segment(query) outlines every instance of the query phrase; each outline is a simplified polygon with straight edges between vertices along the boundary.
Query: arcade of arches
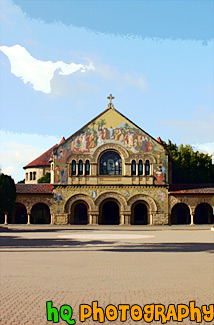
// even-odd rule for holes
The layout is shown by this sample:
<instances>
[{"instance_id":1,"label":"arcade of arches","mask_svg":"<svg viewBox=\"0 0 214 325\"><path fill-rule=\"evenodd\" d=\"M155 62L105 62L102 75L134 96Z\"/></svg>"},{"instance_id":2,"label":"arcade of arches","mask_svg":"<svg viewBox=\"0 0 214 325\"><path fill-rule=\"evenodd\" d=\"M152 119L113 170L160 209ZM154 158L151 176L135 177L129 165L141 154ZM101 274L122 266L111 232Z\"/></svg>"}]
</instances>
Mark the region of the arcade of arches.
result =
<instances>
[{"instance_id":1,"label":"arcade of arches","mask_svg":"<svg viewBox=\"0 0 214 325\"><path fill-rule=\"evenodd\" d=\"M50 209L48 205L42 202L34 204L29 210L24 203L17 202L15 205L15 208L12 214L5 215L1 214L0 215L0 223L11 224L50 224L51 222L51 216Z\"/></svg>"},{"instance_id":2,"label":"arcade of arches","mask_svg":"<svg viewBox=\"0 0 214 325\"><path fill-rule=\"evenodd\" d=\"M181 203L177 203L173 208L171 214L171 223L174 224L213 224L214 222L213 210L211 206L209 204L205 203L201 203L196 206L194 215L193 213L192 216L192 221L191 218L191 214L190 209L187 204Z\"/></svg>"},{"instance_id":3,"label":"arcade of arches","mask_svg":"<svg viewBox=\"0 0 214 325\"><path fill-rule=\"evenodd\" d=\"M16 184L17 193L16 207L12 215L0 215L0 223L35 224L55 224L62 225L68 224L130 225L207 224L213 223L214 198L214 184L184 184L172 184L171 173L172 163L164 144L160 138L155 139L115 109L110 95L110 102L108 108L67 139L63 137L60 143L51 148L42 155L24 167L26 171L26 179L28 173L36 172L36 176L50 170L50 184L33 184L33 180L26 180L26 184Z\"/></svg>"},{"instance_id":4,"label":"arcade of arches","mask_svg":"<svg viewBox=\"0 0 214 325\"><path fill-rule=\"evenodd\" d=\"M112 225L147 225L160 224L183 225L214 224L214 218L212 200L212 196L202 196L200 201L199 195L190 199L186 196L179 197L174 195L169 197L169 215L165 216L165 222L159 223L154 219L161 215L157 211L159 207L157 203L146 195L135 195L130 198L123 198L120 193L112 192L105 192L94 199L85 194L76 194L68 198L64 206L64 212L63 217L56 214L53 208L55 202L48 201L46 196L44 199L41 194L40 202L37 201L29 206L29 200L25 200L21 195L17 195L19 200L12 215L6 215L0 214L0 223L3 224L6 217L6 224L68 224L85 225L89 224Z\"/></svg>"}]
</instances>

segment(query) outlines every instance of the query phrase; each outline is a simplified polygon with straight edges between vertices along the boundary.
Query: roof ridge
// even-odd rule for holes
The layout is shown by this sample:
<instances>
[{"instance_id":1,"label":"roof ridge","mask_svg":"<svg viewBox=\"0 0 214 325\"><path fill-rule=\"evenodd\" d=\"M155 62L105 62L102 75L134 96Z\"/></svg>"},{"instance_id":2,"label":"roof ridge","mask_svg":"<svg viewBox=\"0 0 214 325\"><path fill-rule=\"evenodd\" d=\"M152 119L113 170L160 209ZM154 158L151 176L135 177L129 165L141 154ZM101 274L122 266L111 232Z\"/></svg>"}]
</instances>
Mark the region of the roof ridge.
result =
<instances>
[{"instance_id":1,"label":"roof ridge","mask_svg":"<svg viewBox=\"0 0 214 325\"><path fill-rule=\"evenodd\" d=\"M50 165L49 160L52 153L52 150L57 146L59 145L57 144L55 144L55 145L46 151L38 157L36 158L28 164L22 168L25 169L29 167L45 166L49 166Z\"/></svg>"}]
</instances>

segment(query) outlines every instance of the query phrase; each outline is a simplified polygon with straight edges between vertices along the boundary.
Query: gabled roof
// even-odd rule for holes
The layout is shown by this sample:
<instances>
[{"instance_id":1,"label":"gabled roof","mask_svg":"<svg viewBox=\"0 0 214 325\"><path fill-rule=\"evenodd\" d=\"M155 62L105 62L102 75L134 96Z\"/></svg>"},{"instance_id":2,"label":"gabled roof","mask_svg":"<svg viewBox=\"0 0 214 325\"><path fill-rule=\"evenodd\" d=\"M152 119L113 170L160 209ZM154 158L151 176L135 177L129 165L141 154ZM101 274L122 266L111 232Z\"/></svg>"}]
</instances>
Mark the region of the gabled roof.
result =
<instances>
[{"instance_id":1,"label":"gabled roof","mask_svg":"<svg viewBox=\"0 0 214 325\"><path fill-rule=\"evenodd\" d=\"M86 124L73 134L64 141L64 143L65 143L70 140L74 137L81 133L86 128L91 124L97 120L98 119L102 117L102 115L103 115L109 111L113 111L133 125L136 128L142 131L146 135L154 140L157 144L162 146L165 150L164 143L163 145L162 141L157 140L150 135L137 125L124 115L121 113L116 109L115 109L113 104L109 104L107 109L106 109L103 111L98 115ZM61 141L58 145L58 147L62 144Z\"/></svg>"},{"instance_id":2,"label":"gabled roof","mask_svg":"<svg viewBox=\"0 0 214 325\"><path fill-rule=\"evenodd\" d=\"M52 193L53 185L51 184L16 184L16 193L19 194L50 194Z\"/></svg>"},{"instance_id":3,"label":"gabled roof","mask_svg":"<svg viewBox=\"0 0 214 325\"><path fill-rule=\"evenodd\" d=\"M49 161L52 156L53 152L53 149L59 145L57 144L55 145L40 156L34 160L24 167L22 168L27 169L25 168L39 167L39 166L41 167L50 166L50 162Z\"/></svg>"},{"instance_id":4,"label":"gabled roof","mask_svg":"<svg viewBox=\"0 0 214 325\"><path fill-rule=\"evenodd\" d=\"M37 167L41 167L50 166L50 160L52 160L53 150L55 148L59 145L57 144L56 144L40 156L34 160L24 167L23 168L23 169ZM62 144L65 140L65 139L63 136L59 144Z\"/></svg>"}]
</instances>

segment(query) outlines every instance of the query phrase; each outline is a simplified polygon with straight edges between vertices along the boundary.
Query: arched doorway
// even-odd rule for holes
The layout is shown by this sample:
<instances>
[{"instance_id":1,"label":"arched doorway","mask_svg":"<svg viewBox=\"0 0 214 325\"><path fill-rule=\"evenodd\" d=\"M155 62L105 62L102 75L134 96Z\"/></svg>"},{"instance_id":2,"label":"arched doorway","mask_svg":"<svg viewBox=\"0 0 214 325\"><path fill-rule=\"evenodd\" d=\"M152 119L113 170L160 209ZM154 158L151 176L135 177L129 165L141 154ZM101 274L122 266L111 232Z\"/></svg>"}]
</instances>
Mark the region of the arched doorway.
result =
<instances>
[{"instance_id":1,"label":"arched doorway","mask_svg":"<svg viewBox=\"0 0 214 325\"><path fill-rule=\"evenodd\" d=\"M195 210L194 223L197 224L212 224L213 222L213 210L211 206L209 204L205 203L198 204Z\"/></svg>"},{"instance_id":2,"label":"arched doorway","mask_svg":"<svg viewBox=\"0 0 214 325\"><path fill-rule=\"evenodd\" d=\"M148 210L146 204L142 202L138 202L134 204L133 204L132 208L131 223L133 225L147 225L148 223Z\"/></svg>"},{"instance_id":3,"label":"arched doorway","mask_svg":"<svg viewBox=\"0 0 214 325\"><path fill-rule=\"evenodd\" d=\"M14 215L14 223L17 224L26 224L27 222L27 211L25 205L20 203L16 203L16 205Z\"/></svg>"},{"instance_id":4,"label":"arched doorway","mask_svg":"<svg viewBox=\"0 0 214 325\"><path fill-rule=\"evenodd\" d=\"M71 208L71 214L70 223L73 224L80 225L84 225L88 224L88 208L85 202L81 201L74 203Z\"/></svg>"},{"instance_id":5,"label":"arched doorway","mask_svg":"<svg viewBox=\"0 0 214 325\"><path fill-rule=\"evenodd\" d=\"M182 203L178 203L172 208L171 217L171 224L190 224L190 212L189 208L186 204Z\"/></svg>"},{"instance_id":6,"label":"arched doorway","mask_svg":"<svg viewBox=\"0 0 214 325\"><path fill-rule=\"evenodd\" d=\"M101 204L99 218L99 224L108 225L119 225L119 207L117 202L113 200L110 200L106 201Z\"/></svg>"},{"instance_id":7,"label":"arched doorway","mask_svg":"<svg viewBox=\"0 0 214 325\"><path fill-rule=\"evenodd\" d=\"M46 204L42 203L36 203L31 210L31 214L30 223L35 224L50 224L51 220L50 211L49 207Z\"/></svg>"}]
</instances>

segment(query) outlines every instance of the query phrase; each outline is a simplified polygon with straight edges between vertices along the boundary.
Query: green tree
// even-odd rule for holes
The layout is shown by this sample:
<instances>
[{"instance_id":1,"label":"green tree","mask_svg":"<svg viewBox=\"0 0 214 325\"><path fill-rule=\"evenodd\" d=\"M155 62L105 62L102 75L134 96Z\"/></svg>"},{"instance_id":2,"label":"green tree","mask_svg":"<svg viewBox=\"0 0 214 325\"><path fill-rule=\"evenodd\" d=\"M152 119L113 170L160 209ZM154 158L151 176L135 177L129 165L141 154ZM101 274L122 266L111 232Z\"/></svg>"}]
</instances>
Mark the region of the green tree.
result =
<instances>
[{"instance_id":1,"label":"green tree","mask_svg":"<svg viewBox=\"0 0 214 325\"><path fill-rule=\"evenodd\" d=\"M37 183L50 183L50 172L47 172L44 176L39 179L38 179Z\"/></svg>"},{"instance_id":2,"label":"green tree","mask_svg":"<svg viewBox=\"0 0 214 325\"><path fill-rule=\"evenodd\" d=\"M12 213L13 209L15 208L16 192L16 187L13 179L9 176L2 173L0 175L0 211L3 213Z\"/></svg>"},{"instance_id":3,"label":"green tree","mask_svg":"<svg viewBox=\"0 0 214 325\"><path fill-rule=\"evenodd\" d=\"M167 143L163 141L164 144L172 159L172 183L210 183L214 182L214 167L212 164L212 156L207 154L202 153L193 150L193 148L189 145L184 145L182 144L178 147L175 143L174 145L169 139Z\"/></svg>"}]
</instances>

